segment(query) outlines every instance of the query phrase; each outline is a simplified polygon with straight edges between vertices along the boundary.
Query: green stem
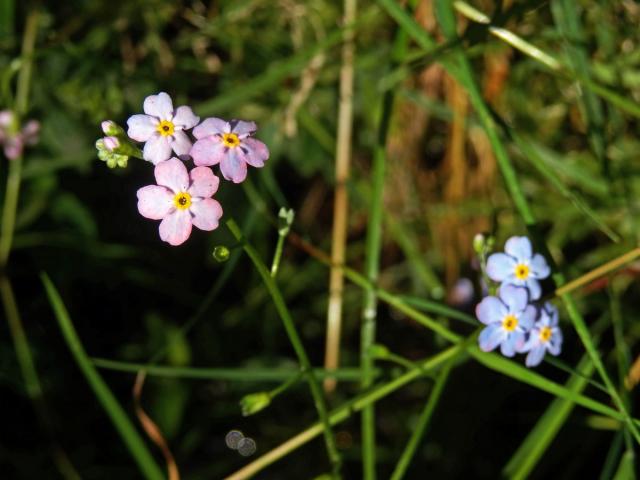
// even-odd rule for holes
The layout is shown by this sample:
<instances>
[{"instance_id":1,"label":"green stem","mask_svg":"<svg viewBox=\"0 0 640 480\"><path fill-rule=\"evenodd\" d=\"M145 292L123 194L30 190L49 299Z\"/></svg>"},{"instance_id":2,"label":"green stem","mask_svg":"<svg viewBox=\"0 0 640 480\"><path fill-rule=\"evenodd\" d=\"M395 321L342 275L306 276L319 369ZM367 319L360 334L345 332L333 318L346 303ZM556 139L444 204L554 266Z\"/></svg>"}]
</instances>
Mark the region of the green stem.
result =
<instances>
[{"instance_id":1,"label":"green stem","mask_svg":"<svg viewBox=\"0 0 640 480\"><path fill-rule=\"evenodd\" d=\"M238 382L280 382L298 376L299 368L207 368L162 366L138 363L125 362L107 359L92 357L91 362L98 368L117 371L135 373L144 370L148 376L155 376L171 378L199 379L208 380L228 380ZM329 370L314 368L313 372L319 378L335 377L343 381L360 381L361 373L360 368L342 368L335 370ZM375 374L379 375L381 373L378 369Z\"/></svg>"},{"instance_id":2,"label":"green stem","mask_svg":"<svg viewBox=\"0 0 640 480\"><path fill-rule=\"evenodd\" d=\"M384 189L386 170L386 143L391 121L395 95L395 90L387 90L383 96L378 129L378 137L374 152L371 179L372 186L370 215L368 220L365 251L365 275L369 283L364 293L361 330L360 362L363 372L361 385L362 389L367 389L373 384L373 378L374 358L371 353L371 348L375 341L377 309L377 297L374 286L378 278L382 245L382 238ZM373 404L363 409L361 430L362 434L363 475L366 480L374 480L376 476L375 410ZM405 56L408 40L406 35L402 29L398 29L394 42L392 57L392 67L400 63Z\"/></svg>"},{"instance_id":3,"label":"green stem","mask_svg":"<svg viewBox=\"0 0 640 480\"><path fill-rule=\"evenodd\" d=\"M5 270L10 253L14 235L16 212L21 180L22 162L22 156L10 161L9 162L9 167L2 215L0 245L0 270Z\"/></svg>"},{"instance_id":4,"label":"green stem","mask_svg":"<svg viewBox=\"0 0 640 480\"><path fill-rule=\"evenodd\" d=\"M162 480L164 476L140 436L113 394L93 366L77 334L64 304L57 290L47 275L43 273L41 277L50 303L52 307L65 340L78 366L82 372L97 398L107 413L116 429L132 455L144 477L151 480Z\"/></svg>"},{"instance_id":5,"label":"green stem","mask_svg":"<svg viewBox=\"0 0 640 480\"><path fill-rule=\"evenodd\" d=\"M422 439L434 411L440 399L448 378L450 370L450 364L445 366L439 375L430 395L428 401L417 422L413 427L414 430L391 476L391 480L402 480L419 444Z\"/></svg>"},{"instance_id":6,"label":"green stem","mask_svg":"<svg viewBox=\"0 0 640 480\"><path fill-rule=\"evenodd\" d=\"M319 383L312 369L308 356L300 338L290 313L279 289L256 250L247 242L239 228L233 219L229 219L226 223L227 227L237 241L241 242L244 250L250 258L269 292L302 368L305 373L324 432L326 446L333 469L334 475L339 476L341 461L328 417L327 406Z\"/></svg>"},{"instance_id":7,"label":"green stem","mask_svg":"<svg viewBox=\"0 0 640 480\"><path fill-rule=\"evenodd\" d=\"M278 239L270 271L271 277L274 278L276 277L278 272L282 254L285 240L289 229L284 230L280 229L278 231Z\"/></svg>"},{"instance_id":8,"label":"green stem","mask_svg":"<svg viewBox=\"0 0 640 480\"><path fill-rule=\"evenodd\" d=\"M39 11L36 9L30 11L27 17L23 39L21 56L22 66L18 77L16 95L15 110L20 118L26 113L28 106L28 101L32 72L32 60L37 36L39 17Z\"/></svg>"}]
</instances>

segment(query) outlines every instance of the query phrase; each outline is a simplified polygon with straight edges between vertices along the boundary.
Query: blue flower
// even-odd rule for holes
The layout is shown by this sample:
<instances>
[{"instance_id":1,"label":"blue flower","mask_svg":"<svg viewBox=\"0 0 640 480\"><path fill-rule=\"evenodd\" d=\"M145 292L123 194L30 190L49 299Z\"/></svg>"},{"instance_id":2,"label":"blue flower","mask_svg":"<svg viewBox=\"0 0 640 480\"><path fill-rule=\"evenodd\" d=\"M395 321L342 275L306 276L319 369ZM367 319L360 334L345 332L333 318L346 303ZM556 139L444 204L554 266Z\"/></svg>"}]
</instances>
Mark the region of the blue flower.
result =
<instances>
[{"instance_id":1,"label":"blue flower","mask_svg":"<svg viewBox=\"0 0 640 480\"><path fill-rule=\"evenodd\" d=\"M476 316L483 324L487 325L479 335L479 346L484 351L492 351L500 344L502 354L508 357L514 356L516 352L521 352L526 344L526 334L532 327L536 317L536 308L532 305L528 305L528 293L526 288L509 285L503 285L499 291L499 297L491 296L486 297L476 306Z\"/></svg>"},{"instance_id":2,"label":"blue flower","mask_svg":"<svg viewBox=\"0 0 640 480\"><path fill-rule=\"evenodd\" d=\"M528 287L531 300L538 300L541 295L541 288L538 280L548 277L550 273L550 269L544 257L540 254L533 254L531 243L527 237L510 237L505 244L505 253L495 253L489 256L487 263L487 274L492 280L518 286Z\"/></svg>"},{"instance_id":3,"label":"blue flower","mask_svg":"<svg viewBox=\"0 0 640 480\"><path fill-rule=\"evenodd\" d=\"M547 351L556 357L560 353L563 340L562 332L558 326L558 311L556 307L547 302L540 310L540 315L538 320L534 325L529 334L529 337L524 347L523 352L529 352L525 362L527 367L534 367L541 363L544 356Z\"/></svg>"}]
</instances>

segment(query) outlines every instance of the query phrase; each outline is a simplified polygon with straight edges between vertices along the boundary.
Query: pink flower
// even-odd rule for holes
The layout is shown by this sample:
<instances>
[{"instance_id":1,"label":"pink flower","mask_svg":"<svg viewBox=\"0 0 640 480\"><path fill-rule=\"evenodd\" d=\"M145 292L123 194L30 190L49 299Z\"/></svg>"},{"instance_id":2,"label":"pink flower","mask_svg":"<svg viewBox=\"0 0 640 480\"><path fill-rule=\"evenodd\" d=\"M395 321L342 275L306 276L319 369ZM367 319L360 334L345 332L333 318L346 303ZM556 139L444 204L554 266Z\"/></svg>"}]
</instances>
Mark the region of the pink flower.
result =
<instances>
[{"instance_id":1,"label":"pink flower","mask_svg":"<svg viewBox=\"0 0 640 480\"><path fill-rule=\"evenodd\" d=\"M38 142L39 138L40 123L35 120L30 120L26 123L21 131L17 131L17 126L14 113L8 110L0 111L0 142L3 146L5 155L10 161L22 156L25 145L34 145Z\"/></svg>"},{"instance_id":2,"label":"pink flower","mask_svg":"<svg viewBox=\"0 0 640 480\"><path fill-rule=\"evenodd\" d=\"M211 169L206 167L197 167L188 172L183 162L176 158L172 158L156 165L154 173L158 185L150 185L139 189L137 193L138 201L138 209L141 215L152 220L162 220L159 227L160 239L174 246L180 245L188 239L191 233L192 225L202 230L209 231L216 229L223 212L219 202L211 198L218 188L219 180L213 173Z\"/></svg>"},{"instance_id":3,"label":"pink flower","mask_svg":"<svg viewBox=\"0 0 640 480\"><path fill-rule=\"evenodd\" d=\"M146 142L143 151L143 158L156 164L170 158L172 151L179 156L188 154L192 144L185 131L194 127L199 121L199 117L195 116L191 108L187 106L181 106L174 110L171 98L166 92L160 92L159 94L146 97L143 108L145 113L131 116L127 121L128 127L128 136L134 140L142 142Z\"/></svg>"},{"instance_id":4,"label":"pink flower","mask_svg":"<svg viewBox=\"0 0 640 480\"><path fill-rule=\"evenodd\" d=\"M192 131L197 140L191 149L190 153L196 165L204 165L209 166L218 164L225 179L238 183L242 182L247 176L247 164L258 168L262 167L269 156L269 151L264 143L251 137L257 128L255 123L236 120L229 122L216 118L207 118Z\"/></svg>"}]
</instances>

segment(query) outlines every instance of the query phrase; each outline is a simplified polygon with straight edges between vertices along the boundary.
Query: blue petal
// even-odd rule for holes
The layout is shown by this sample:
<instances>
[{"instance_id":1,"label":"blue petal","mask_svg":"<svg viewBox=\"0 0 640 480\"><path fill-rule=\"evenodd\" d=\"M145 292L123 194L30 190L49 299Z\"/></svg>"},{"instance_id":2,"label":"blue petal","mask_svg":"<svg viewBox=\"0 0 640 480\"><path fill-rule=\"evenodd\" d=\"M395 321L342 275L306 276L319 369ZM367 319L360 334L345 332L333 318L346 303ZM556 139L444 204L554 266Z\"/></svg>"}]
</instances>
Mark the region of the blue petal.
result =
<instances>
[{"instance_id":1,"label":"blue petal","mask_svg":"<svg viewBox=\"0 0 640 480\"><path fill-rule=\"evenodd\" d=\"M501 354L507 357L512 357L515 355L516 347L517 343L523 342L522 338L520 338L524 335L520 332L515 331L510 334L507 337L501 344Z\"/></svg>"},{"instance_id":2,"label":"blue petal","mask_svg":"<svg viewBox=\"0 0 640 480\"><path fill-rule=\"evenodd\" d=\"M479 321L487 325L492 323L499 322L507 313L507 307L496 297L490 296L484 298L476 307L476 315Z\"/></svg>"},{"instance_id":3,"label":"blue petal","mask_svg":"<svg viewBox=\"0 0 640 480\"><path fill-rule=\"evenodd\" d=\"M538 310L532 305L528 305L519 317L519 325L526 331L530 330L533 326L537 316Z\"/></svg>"},{"instance_id":4,"label":"blue petal","mask_svg":"<svg viewBox=\"0 0 640 480\"><path fill-rule=\"evenodd\" d=\"M562 332L557 327L552 329L552 336L550 340L548 345L548 349L551 354L556 356L560 353L562 345L563 339Z\"/></svg>"},{"instance_id":5,"label":"blue petal","mask_svg":"<svg viewBox=\"0 0 640 480\"><path fill-rule=\"evenodd\" d=\"M558 325L558 309L554 305L549 302L546 302L543 307L543 312L547 319L547 326L554 327Z\"/></svg>"},{"instance_id":6,"label":"blue petal","mask_svg":"<svg viewBox=\"0 0 640 480\"><path fill-rule=\"evenodd\" d=\"M499 294L500 298L507 306L510 312L516 313L524 310L528 302L528 292L526 288L516 286L509 284L504 284L500 287Z\"/></svg>"},{"instance_id":7,"label":"blue petal","mask_svg":"<svg viewBox=\"0 0 640 480\"><path fill-rule=\"evenodd\" d=\"M535 254L532 259L530 263L531 274L536 278L542 279L547 278L550 274L550 268L547 263L545 258L540 254Z\"/></svg>"},{"instance_id":8,"label":"blue petal","mask_svg":"<svg viewBox=\"0 0 640 480\"><path fill-rule=\"evenodd\" d=\"M496 348L496 346L502 342L506 334L506 332L502 329L500 324L492 324L483 329L479 336L478 341L480 347L483 351L487 352L491 351Z\"/></svg>"},{"instance_id":9,"label":"blue petal","mask_svg":"<svg viewBox=\"0 0 640 480\"><path fill-rule=\"evenodd\" d=\"M531 301L532 300L538 300L541 296L541 287L538 281L532 278L529 278L526 282L526 287L528 288Z\"/></svg>"},{"instance_id":10,"label":"blue petal","mask_svg":"<svg viewBox=\"0 0 640 480\"><path fill-rule=\"evenodd\" d=\"M545 346L540 346L531 349L527 355L525 363L527 367L534 367L540 364L545 354Z\"/></svg>"},{"instance_id":11,"label":"blue petal","mask_svg":"<svg viewBox=\"0 0 640 480\"><path fill-rule=\"evenodd\" d=\"M503 253L495 253L490 255L487 262L487 274L492 280L500 282L514 275L516 264L515 259Z\"/></svg>"},{"instance_id":12,"label":"blue petal","mask_svg":"<svg viewBox=\"0 0 640 480\"><path fill-rule=\"evenodd\" d=\"M505 244L505 252L509 255L516 258L517 262L520 263L531 258L532 254L532 248L531 243L527 237L522 236L520 237L515 236L510 238L509 238Z\"/></svg>"}]
</instances>

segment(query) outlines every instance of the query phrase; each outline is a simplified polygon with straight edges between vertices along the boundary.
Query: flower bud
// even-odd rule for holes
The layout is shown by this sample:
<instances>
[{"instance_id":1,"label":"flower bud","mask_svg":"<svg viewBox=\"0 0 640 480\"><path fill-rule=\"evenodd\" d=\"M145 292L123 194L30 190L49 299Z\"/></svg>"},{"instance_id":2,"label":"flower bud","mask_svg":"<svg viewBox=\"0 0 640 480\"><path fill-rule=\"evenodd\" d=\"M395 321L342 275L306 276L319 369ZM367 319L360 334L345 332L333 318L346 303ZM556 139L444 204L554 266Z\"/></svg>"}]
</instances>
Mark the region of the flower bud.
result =
<instances>
[{"instance_id":1,"label":"flower bud","mask_svg":"<svg viewBox=\"0 0 640 480\"><path fill-rule=\"evenodd\" d=\"M242 416L249 416L254 414L260 411L269 406L271 401L271 397L268 392L258 392L256 393L248 394L241 399L240 404L242 411Z\"/></svg>"},{"instance_id":2,"label":"flower bud","mask_svg":"<svg viewBox=\"0 0 640 480\"><path fill-rule=\"evenodd\" d=\"M106 136L112 136L123 135L124 131L119 125L114 122L110 120L106 120L101 123L101 127Z\"/></svg>"},{"instance_id":3,"label":"flower bud","mask_svg":"<svg viewBox=\"0 0 640 480\"><path fill-rule=\"evenodd\" d=\"M103 141L104 147L107 151L112 152L119 147L120 147L120 142L118 138L114 136L106 136L108 137L104 137Z\"/></svg>"},{"instance_id":4,"label":"flower bud","mask_svg":"<svg viewBox=\"0 0 640 480\"><path fill-rule=\"evenodd\" d=\"M288 234L291 226L293 222L295 214L293 209L287 209L283 207L279 210L278 219L278 231L279 235L284 236Z\"/></svg>"},{"instance_id":5,"label":"flower bud","mask_svg":"<svg viewBox=\"0 0 640 480\"><path fill-rule=\"evenodd\" d=\"M225 246L223 245L219 245L214 247L212 254L215 260L221 263L226 262L229 258L230 254L230 250Z\"/></svg>"}]
</instances>

